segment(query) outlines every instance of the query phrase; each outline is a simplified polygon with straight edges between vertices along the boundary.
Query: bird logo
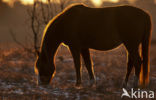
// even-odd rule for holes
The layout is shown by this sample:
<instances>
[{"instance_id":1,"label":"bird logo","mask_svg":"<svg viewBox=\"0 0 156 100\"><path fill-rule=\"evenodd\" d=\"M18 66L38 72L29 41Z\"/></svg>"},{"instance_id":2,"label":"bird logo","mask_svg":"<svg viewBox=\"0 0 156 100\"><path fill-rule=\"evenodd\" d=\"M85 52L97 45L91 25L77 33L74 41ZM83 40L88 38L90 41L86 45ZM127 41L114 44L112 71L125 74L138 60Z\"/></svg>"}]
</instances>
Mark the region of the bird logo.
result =
<instances>
[{"instance_id":1,"label":"bird logo","mask_svg":"<svg viewBox=\"0 0 156 100\"><path fill-rule=\"evenodd\" d=\"M126 96L130 98L130 96L126 89L124 88L123 87L123 92L121 96L121 98L124 96Z\"/></svg>"}]
</instances>

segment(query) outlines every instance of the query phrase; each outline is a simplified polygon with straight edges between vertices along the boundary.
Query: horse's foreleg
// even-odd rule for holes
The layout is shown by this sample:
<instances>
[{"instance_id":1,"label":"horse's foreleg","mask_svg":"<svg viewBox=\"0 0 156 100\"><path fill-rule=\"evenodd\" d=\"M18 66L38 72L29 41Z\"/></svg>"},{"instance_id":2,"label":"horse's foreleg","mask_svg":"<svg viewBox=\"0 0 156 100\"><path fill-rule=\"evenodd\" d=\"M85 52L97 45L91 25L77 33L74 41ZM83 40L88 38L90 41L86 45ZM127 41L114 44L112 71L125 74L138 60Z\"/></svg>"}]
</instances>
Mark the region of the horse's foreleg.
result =
<instances>
[{"instance_id":1,"label":"horse's foreleg","mask_svg":"<svg viewBox=\"0 0 156 100\"><path fill-rule=\"evenodd\" d=\"M127 71L125 79L123 83L123 87L126 87L127 85L127 81L128 83L129 76L132 70L133 66L133 60L130 54L128 54L128 58L127 67Z\"/></svg>"},{"instance_id":2,"label":"horse's foreleg","mask_svg":"<svg viewBox=\"0 0 156 100\"><path fill-rule=\"evenodd\" d=\"M91 87L95 82L95 79L93 66L90 56L89 49L82 49L81 52L81 54L83 58L87 69L90 77L90 83Z\"/></svg>"},{"instance_id":3,"label":"horse's foreleg","mask_svg":"<svg viewBox=\"0 0 156 100\"><path fill-rule=\"evenodd\" d=\"M70 50L74 60L74 63L76 71L76 75L77 79L76 82L76 86L78 86L78 88L81 84L81 65L80 54L80 50L79 50L76 48L70 48Z\"/></svg>"}]
</instances>

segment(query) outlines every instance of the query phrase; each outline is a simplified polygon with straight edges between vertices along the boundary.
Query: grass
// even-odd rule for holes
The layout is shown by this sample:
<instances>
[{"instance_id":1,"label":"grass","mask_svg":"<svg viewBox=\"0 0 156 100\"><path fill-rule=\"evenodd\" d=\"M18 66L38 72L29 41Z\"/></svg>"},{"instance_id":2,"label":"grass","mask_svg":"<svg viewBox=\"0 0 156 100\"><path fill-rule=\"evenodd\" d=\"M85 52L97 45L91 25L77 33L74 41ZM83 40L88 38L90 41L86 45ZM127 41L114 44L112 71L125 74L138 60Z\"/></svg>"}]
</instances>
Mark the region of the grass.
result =
<instances>
[{"instance_id":1,"label":"grass","mask_svg":"<svg viewBox=\"0 0 156 100\"><path fill-rule=\"evenodd\" d=\"M35 57L31 55L19 48L15 49L11 48L7 50L1 50L0 59L0 100L104 100L121 100L122 89L121 85L123 80L126 73L126 60L127 62L126 52L123 46L113 50L105 52L99 51L91 50L92 59L94 63L94 67L96 78L96 87L91 88L87 86L89 86L89 79L87 71L83 62L82 65L82 88L80 89L75 88L75 78L76 80L74 65L72 57L69 52L66 48L62 46L59 49L58 53L56 57L56 74L50 86L46 88L36 85L36 76L33 69L34 65ZM153 44L151 47L151 58L150 62L151 62L150 84L147 90L156 90L155 83L156 85L156 74L155 70L156 62L156 45ZM133 77L131 73L130 80L128 86L129 88L132 87Z\"/></svg>"}]
</instances>

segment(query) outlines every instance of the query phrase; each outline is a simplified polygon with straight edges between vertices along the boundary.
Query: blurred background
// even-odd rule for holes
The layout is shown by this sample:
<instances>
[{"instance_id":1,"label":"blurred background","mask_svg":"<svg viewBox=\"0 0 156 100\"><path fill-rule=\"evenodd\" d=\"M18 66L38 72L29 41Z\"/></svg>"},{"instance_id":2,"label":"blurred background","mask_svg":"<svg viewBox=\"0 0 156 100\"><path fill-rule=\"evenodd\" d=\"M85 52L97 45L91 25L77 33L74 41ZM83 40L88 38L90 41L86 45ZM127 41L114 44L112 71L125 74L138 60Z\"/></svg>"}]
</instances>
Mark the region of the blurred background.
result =
<instances>
[{"instance_id":1,"label":"blurred background","mask_svg":"<svg viewBox=\"0 0 156 100\"><path fill-rule=\"evenodd\" d=\"M57 14L62 11L65 7L73 3L84 3L91 7L102 7L120 5L125 5L123 4L132 5L141 8L149 12L152 18L153 26L153 32L152 41L154 42L156 39L156 27L155 29L156 21L156 0L0 0L0 44L4 43L7 44L14 43L15 41L10 33L14 33L14 34L18 41L22 42L23 43L27 43L28 45L28 39L30 44L32 44L33 41L34 40L29 38L33 38L32 22L33 10L33 2L36 1L38 2L36 6L36 10L34 16L38 16L41 21L40 22L40 26L38 26L34 25L35 29L37 27L39 27L39 31L35 31L38 33L37 34L42 34L44 28L47 22L51 19ZM35 21L38 19L34 18L34 23L36 23ZM41 35L38 37L43 36Z\"/></svg>"},{"instance_id":2,"label":"blurred background","mask_svg":"<svg viewBox=\"0 0 156 100\"><path fill-rule=\"evenodd\" d=\"M77 90L74 86L76 78L75 74L75 70L72 57L70 53L66 47L60 45L56 58L55 56L56 70L56 74L52 82L51 87L47 88L41 87L36 85L37 78L34 72L34 63L36 58L36 54L35 52L39 50L42 34L45 26L48 22L51 19L69 5L75 3L83 3L91 7L104 7L120 5L130 5L135 6L141 8L150 14L152 18L153 27L152 38L152 43L150 51L150 64L151 68L150 77L150 82L149 87L145 90L151 90L155 91L156 96L156 86L155 88L156 80L156 27L156 0L0 0L0 100L64 100L121 100L122 88L122 81L124 78L126 73L127 59L127 54L125 49L122 45L118 48L108 51L99 51L91 50L91 57L93 61L96 79L96 88L89 88L89 77L83 62L82 63L82 88ZM132 86L133 80L133 74L131 74L128 85L129 90ZM127 97L126 100L130 100Z\"/></svg>"}]
</instances>

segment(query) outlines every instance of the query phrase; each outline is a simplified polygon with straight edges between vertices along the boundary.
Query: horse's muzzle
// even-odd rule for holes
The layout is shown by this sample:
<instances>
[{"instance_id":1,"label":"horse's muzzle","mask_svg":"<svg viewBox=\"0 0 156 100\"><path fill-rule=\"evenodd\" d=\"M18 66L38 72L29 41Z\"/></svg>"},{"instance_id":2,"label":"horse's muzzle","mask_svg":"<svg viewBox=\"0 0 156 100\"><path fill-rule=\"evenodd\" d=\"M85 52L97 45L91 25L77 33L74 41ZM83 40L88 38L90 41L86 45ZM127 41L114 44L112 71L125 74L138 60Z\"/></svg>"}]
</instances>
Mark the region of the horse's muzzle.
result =
<instances>
[{"instance_id":1,"label":"horse's muzzle","mask_svg":"<svg viewBox=\"0 0 156 100\"><path fill-rule=\"evenodd\" d=\"M37 79L37 85L39 85L44 86L49 85L49 80L45 77L40 77L38 74Z\"/></svg>"}]
</instances>

